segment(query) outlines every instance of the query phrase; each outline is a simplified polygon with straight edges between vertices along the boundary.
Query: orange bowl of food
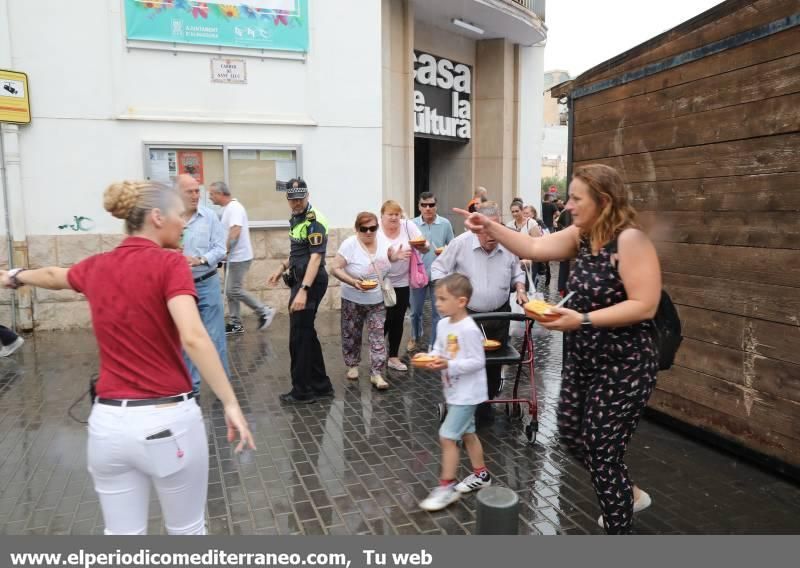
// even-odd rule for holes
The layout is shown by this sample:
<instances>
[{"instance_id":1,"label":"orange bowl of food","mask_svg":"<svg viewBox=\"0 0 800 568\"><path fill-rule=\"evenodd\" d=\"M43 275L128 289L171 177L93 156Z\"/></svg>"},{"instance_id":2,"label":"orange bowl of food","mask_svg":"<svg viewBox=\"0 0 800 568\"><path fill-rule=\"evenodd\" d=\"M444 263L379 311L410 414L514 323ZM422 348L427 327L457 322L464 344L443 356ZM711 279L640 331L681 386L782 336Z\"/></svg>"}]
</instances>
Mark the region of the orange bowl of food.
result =
<instances>
[{"instance_id":1,"label":"orange bowl of food","mask_svg":"<svg viewBox=\"0 0 800 568\"><path fill-rule=\"evenodd\" d=\"M496 340L488 339L483 340L483 346L485 351L494 351L500 349L502 345L500 341Z\"/></svg>"},{"instance_id":2,"label":"orange bowl of food","mask_svg":"<svg viewBox=\"0 0 800 568\"><path fill-rule=\"evenodd\" d=\"M422 237L418 238L417 238L409 240L409 244L413 247L417 248L424 247L426 244L426 239Z\"/></svg>"},{"instance_id":3,"label":"orange bowl of food","mask_svg":"<svg viewBox=\"0 0 800 568\"><path fill-rule=\"evenodd\" d=\"M362 290L371 290L375 289L378 285L377 281L373 280L365 279L367 280L361 280L359 284Z\"/></svg>"},{"instance_id":4,"label":"orange bowl of food","mask_svg":"<svg viewBox=\"0 0 800 568\"><path fill-rule=\"evenodd\" d=\"M559 315L551 312L551 310L554 306L542 300L533 300L526 303L523 307L527 316L539 322L550 322L554 321L560 317Z\"/></svg>"},{"instance_id":5,"label":"orange bowl of food","mask_svg":"<svg viewBox=\"0 0 800 568\"><path fill-rule=\"evenodd\" d=\"M412 366L419 368L427 368L428 364L439 360L439 357L435 355L424 353L419 353L411 358L411 362Z\"/></svg>"},{"instance_id":6,"label":"orange bowl of food","mask_svg":"<svg viewBox=\"0 0 800 568\"><path fill-rule=\"evenodd\" d=\"M435 255L437 256L441 255L444 251L445 247L437 247L435 250Z\"/></svg>"}]
</instances>

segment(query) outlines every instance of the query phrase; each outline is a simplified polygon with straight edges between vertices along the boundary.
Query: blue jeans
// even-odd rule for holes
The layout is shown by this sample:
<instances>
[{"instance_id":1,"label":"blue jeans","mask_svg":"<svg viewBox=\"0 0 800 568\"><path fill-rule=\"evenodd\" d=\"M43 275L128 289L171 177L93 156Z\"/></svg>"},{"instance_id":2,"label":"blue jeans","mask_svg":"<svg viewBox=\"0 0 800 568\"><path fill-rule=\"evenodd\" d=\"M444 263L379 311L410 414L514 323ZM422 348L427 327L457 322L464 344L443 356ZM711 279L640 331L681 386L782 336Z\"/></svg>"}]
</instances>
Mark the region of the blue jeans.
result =
<instances>
[{"instance_id":1,"label":"blue jeans","mask_svg":"<svg viewBox=\"0 0 800 568\"><path fill-rule=\"evenodd\" d=\"M225 372L229 375L229 371L226 340L223 301L219 275L215 275L201 282L195 284L198 296L198 306L201 318L222 362ZM184 351L184 356L192 381L194 393L199 393L201 379L199 371Z\"/></svg>"},{"instance_id":2,"label":"blue jeans","mask_svg":"<svg viewBox=\"0 0 800 568\"><path fill-rule=\"evenodd\" d=\"M435 296L433 283L429 283L427 286L417 289L411 287L411 305L412 313L411 317L412 337L415 341L420 339L423 335L423 311L426 300L430 296L431 304L431 328L430 345L435 345L437 326L440 318L435 306Z\"/></svg>"}]
</instances>

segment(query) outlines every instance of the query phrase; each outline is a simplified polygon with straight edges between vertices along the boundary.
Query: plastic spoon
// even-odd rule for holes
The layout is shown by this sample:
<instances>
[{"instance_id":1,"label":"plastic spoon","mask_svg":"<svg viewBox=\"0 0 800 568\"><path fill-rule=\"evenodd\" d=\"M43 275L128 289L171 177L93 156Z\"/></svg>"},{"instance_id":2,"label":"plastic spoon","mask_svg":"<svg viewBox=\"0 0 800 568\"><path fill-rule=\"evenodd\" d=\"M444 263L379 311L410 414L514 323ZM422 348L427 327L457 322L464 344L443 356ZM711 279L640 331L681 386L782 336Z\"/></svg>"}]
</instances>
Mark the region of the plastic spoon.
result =
<instances>
[{"instance_id":1,"label":"plastic spoon","mask_svg":"<svg viewBox=\"0 0 800 568\"><path fill-rule=\"evenodd\" d=\"M575 291L572 291L563 298L555 307L559 308L563 307L568 300L575 294Z\"/></svg>"}]
</instances>

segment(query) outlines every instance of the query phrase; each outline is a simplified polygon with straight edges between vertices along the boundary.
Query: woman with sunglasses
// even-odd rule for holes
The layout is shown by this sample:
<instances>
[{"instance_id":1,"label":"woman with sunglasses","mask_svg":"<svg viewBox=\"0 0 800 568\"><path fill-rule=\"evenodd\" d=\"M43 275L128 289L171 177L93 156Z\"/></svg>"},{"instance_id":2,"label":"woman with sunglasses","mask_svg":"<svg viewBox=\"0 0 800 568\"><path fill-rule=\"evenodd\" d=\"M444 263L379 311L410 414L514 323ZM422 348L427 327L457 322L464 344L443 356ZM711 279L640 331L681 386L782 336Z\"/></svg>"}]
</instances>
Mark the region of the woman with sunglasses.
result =
<instances>
[{"instance_id":1,"label":"woman with sunglasses","mask_svg":"<svg viewBox=\"0 0 800 568\"><path fill-rule=\"evenodd\" d=\"M384 331L386 312L380 283L388 274L392 261L397 259L388 242L379 231L378 217L369 211L357 214L355 225L355 234L342 243L332 263L331 273L342 282L341 328L343 357L348 370L347 378L354 381L358 380L363 328L366 323L370 352L370 381L375 388L381 390L389 389L389 385L384 376L387 358Z\"/></svg>"},{"instance_id":2,"label":"woman with sunglasses","mask_svg":"<svg viewBox=\"0 0 800 568\"><path fill-rule=\"evenodd\" d=\"M361 344L362 332L366 323L369 343L370 381L377 390L389 389L389 385L383 377L386 367L386 345L383 334L386 311L380 284L383 278L387 278L391 264L389 243L378 230L378 216L365 211L356 216L356 234L344 240L333 260L331 273L342 282L342 353L347 370L347 379L358 381L358 366L361 361Z\"/></svg>"}]
</instances>

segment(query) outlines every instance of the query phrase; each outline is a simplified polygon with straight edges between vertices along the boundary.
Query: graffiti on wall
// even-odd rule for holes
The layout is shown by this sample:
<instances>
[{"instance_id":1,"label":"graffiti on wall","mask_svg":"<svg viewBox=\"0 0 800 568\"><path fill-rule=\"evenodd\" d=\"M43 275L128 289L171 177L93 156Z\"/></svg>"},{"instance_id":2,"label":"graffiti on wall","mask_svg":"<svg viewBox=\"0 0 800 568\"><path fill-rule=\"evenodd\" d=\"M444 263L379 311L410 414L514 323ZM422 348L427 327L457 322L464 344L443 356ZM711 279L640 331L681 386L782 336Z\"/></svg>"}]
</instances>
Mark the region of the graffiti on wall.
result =
<instances>
[{"instance_id":1,"label":"graffiti on wall","mask_svg":"<svg viewBox=\"0 0 800 568\"><path fill-rule=\"evenodd\" d=\"M93 230L97 224L90 218L82 216L73 216L73 222L64 224L58 226L59 231L69 229L76 232L85 232Z\"/></svg>"}]
</instances>

